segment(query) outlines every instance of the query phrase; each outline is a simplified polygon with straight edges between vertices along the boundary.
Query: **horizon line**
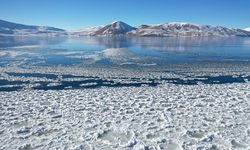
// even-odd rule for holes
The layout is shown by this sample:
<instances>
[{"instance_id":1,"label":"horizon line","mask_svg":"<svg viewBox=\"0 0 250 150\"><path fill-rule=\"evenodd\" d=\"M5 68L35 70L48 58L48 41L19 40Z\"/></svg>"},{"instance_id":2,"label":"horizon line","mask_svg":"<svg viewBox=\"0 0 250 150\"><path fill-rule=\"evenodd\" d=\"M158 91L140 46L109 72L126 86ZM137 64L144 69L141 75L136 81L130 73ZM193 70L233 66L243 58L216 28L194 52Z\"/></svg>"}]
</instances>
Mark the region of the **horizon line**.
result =
<instances>
[{"instance_id":1,"label":"horizon line","mask_svg":"<svg viewBox=\"0 0 250 150\"><path fill-rule=\"evenodd\" d=\"M37 26L48 27L52 27L65 30L66 31L71 31L76 30L85 29L93 27L106 26L104 25L112 24L116 22L122 22L129 25L133 27L136 27L142 25L157 25L169 23L183 23L197 25L205 25L214 26L214 27L218 26L234 29L239 29L246 30L244 29L250 28L250 26L248 27L248 26L244 28L232 27L230 27L222 25L216 24L218 25L208 24L202 24L189 22L183 21L167 21L159 23L146 23L148 24L143 23L135 25L130 25L130 24L126 22L121 20L117 20L111 21L109 23L97 25L83 27L75 29L67 29L59 27L58 27L51 25L43 25L33 24L29 24L18 22L12 21L1 19L0 20L1 21L3 21L16 24L31 26Z\"/></svg>"}]
</instances>

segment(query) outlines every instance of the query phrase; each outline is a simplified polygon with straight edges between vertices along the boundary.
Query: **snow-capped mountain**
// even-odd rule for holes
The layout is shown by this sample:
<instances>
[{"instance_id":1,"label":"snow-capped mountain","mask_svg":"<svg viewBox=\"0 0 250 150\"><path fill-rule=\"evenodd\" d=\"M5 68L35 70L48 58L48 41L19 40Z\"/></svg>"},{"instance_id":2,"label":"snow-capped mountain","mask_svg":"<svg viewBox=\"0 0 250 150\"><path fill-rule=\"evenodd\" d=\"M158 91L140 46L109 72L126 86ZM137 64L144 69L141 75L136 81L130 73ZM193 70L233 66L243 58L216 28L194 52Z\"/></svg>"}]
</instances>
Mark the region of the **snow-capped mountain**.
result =
<instances>
[{"instance_id":1,"label":"snow-capped mountain","mask_svg":"<svg viewBox=\"0 0 250 150\"><path fill-rule=\"evenodd\" d=\"M250 28L247 28L243 30L248 31L250 32Z\"/></svg>"},{"instance_id":2,"label":"snow-capped mountain","mask_svg":"<svg viewBox=\"0 0 250 150\"><path fill-rule=\"evenodd\" d=\"M174 22L170 23L166 23L154 25L141 25L137 27L137 30L126 33L130 35L143 36L169 36L173 37L178 36L189 36L187 37L194 36L250 36L250 32L245 31L240 29L233 29L220 26L200 25L193 24L187 23L183 23Z\"/></svg>"},{"instance_id":3,"label":"snow-capped mountain","mask_svg":"<svg viewBox=\"0 0 250 150\"><path fill-rule=\"evenodd\" d=\"M250 32L244 30L238 29L229 28L220 26L200 25L193 24L189 23L183 23L175 22L167 23L152 25L142 25L135 27L133 27L125 23L120 21L117 21L110 24L96 28L89 28L85 30L83 30L79 32L76 32L72 35L88 35L92 36L107 35L119 35L142 36L149 36L170 37L176 37L181 36L179 37L185 36L183 37L200 36L250 36Z\"/></svg>"},{"instance_id":4,"label":"snow-capped mountain","mask_svg":"<svg viewBox=\"0 0 250 150\"><path fill-rule=\"evenodd\" d=\"M74 32L74 35L93 35L91 36L100 35L121 35L126 34L131 31L134 30L136 30L136 28L129 25L121 21L116 21L112 23L104 26L95 27L91 28L84 29L81 31L77 33L78 32Z\"/></svg>"},{"instance_id":5,"label":"snow-capped mountain","mask_svg":"<svg viewBox=\"0 0 250 150\"><path fill-rule=\"evenodd\" d=\"M95 35L95 31L96 32L105 26L97 26L95 27L91 27L83 29L71 31L70 30L69 35L74 36L82 36L91 35Z\"/></svg>"},{"instance_id":6,"label":"snow-capped mountain","mask_svg":"<svg viewBox=\"0 0 250 150\"><path fill-rule=\"evenodd\" d=\"M37 36L42 35L51 36L66 35L67 33L65 30L57 28L45 26L38 26L26 25L9 22L8 21L0 20L0 35L4 35L19 36Z\"/></svg>"},{"instance_id":7,"label":"snow-capped mountain","mask_svg":"<svg viewBox=\"0 0 250 150\"><path fill-rule=\"evenodd\" d=\"M183 37L204 36L250 36L250 32L249 28L244 30L240 29L236 29L219 26L202 25L198 25L189 23L183 23L175 22L159 24L151 25L142 25L135 27L133 27L121 21L116 21L110 24L101 26L93 27L88 28L79 30L71 31L66 31L62 29L52 27L42 26L35 26L19 24L0 20L0 37L5 35L10 36L87 36L97 36L116 35L139 36L147 36L172 37L185 36Z\"/></svg>"}]
</instances>

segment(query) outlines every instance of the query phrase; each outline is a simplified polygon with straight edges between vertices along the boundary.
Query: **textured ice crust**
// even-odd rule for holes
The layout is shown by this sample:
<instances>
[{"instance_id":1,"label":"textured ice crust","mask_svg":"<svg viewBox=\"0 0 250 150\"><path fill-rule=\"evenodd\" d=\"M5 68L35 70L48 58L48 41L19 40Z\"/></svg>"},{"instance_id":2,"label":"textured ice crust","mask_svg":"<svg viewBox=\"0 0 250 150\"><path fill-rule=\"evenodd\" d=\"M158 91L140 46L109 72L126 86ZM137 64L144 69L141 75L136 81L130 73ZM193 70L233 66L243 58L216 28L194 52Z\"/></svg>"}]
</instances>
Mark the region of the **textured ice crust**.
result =
<instances>
[{"instance_id":1,"label":"textured ice crust","mask_svg":"<svg viewBox=\"0 0 250 150\"><path fill-rule=\"evenodd\" d=\"M183 86L170 84L166 84L159 87L119 88L107 88L76 90L48 91L37 91L39 90L1 93L0 98L1 115L0 120L0 133L1 149L26 149L24 148L43 149L55 148L64 149L79 149L84 148L89 149L93 148L102 149L188 149L247 149L250 143L250 104L249 100L250 94L249 90L250 84L246 83L247 84L207 85Z\"/></svg>"},{"instance_id":2,"label":"textured ice crust","mask_svg":"<svg viewBox=\"0 0 250 150\"><path fill-rule=\"evenodd\" d=\"M29 89L11 92L0 92L0 149L88 149L140 149L144 150L153 149L183 149L187 150L200 149L250 149L250 83L216 84L178 85L164 82L156 87L103 87L91 89L69 90L50 90L46 91ZM215 75L226 74L237 75L242 74L249 75L249 65L244 65L239 67L229 66L230 70L217 65L214 69L212 67L200 68L198 69L194 66L187 70L179 68L179 72L175 65L176 74L165 72L158 72L151 68L150 71L134 70L123 68L87 68L81 69L76 67L38 68L25 68L7 67L1 68L1 78L12 80L30 81L42 80L40 81L54 80L52 75L47 78L39 78L35 77L29 78L8 75L6 72L27 73L35 72L40 73L66 74L92 76L98 75L103 78L118 77L117 80L121 81L123 77L136 77L147 78L151 77L155 78L159 77L182 77L183 74L192 76L192 74L201 75ZM67 80L71 80L69 75ZM41 74L34 74L38 76Z\"/></svg>"}]
</instances>

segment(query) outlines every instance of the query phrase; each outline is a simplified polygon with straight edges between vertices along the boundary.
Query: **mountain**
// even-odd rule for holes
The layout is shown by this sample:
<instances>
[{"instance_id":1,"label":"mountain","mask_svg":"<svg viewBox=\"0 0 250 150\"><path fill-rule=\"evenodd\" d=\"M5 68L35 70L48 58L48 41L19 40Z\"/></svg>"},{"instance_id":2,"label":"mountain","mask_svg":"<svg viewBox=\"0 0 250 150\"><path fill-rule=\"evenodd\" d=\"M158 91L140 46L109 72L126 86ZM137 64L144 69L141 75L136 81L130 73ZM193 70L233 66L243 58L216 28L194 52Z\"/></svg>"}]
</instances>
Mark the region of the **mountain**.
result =
<instances>
[{"instance_id":1,"label":"mountain","mask_svg":"<svg viewBox=\"0 0 250 150\"><path fill-rule=\"evenodd\" d=\"M141 25L137 27L137 30L126 33L130 35L143 36L158 36L175 37L182 36L186 37L195 36L250 36L250 32L244 31L246 30L236 29L232 29L220 26L200 25L193 24L189 23L183 23L174 22L170 23L166 23L154 25Z\"/></svg>"},{"instance_id":2,"label":"mountain","mask_svg":"<svg viewBox=\"0 0 250 150\"><path fill-rule=\"evenodd\" d=\"M121 21L115 21L117 22L113 22L112 24L107 25L100 29L95 32L96 35L101 35L99 34L103 35L110 34L114 35L115 33L115 35L120 34L125 34L130 31L133 30L137 29Z\"/></svg>"},{"instance_id":3,"label":"mountain","mask_svg":"<svg viewBox=\"0 0 250 150\"><path fill-rule=\"evenodd\" d=\"M98 27L93 27L77 30L71 31L70 30L69 35L74 36L82 36L91 35L95 35L95 31L96 32L105 26L96 26Z\"/></svg>"},{"instance_id":4,"label":"mountain","mask_svg":"<svg viewBox=\"0 0 250 150\"><path fill-rule=\"evenodd\" d=\"M95 27L91 28L84 29L77 33L78 32L74 32L76 36L77 35L89 35L93 36L100 35L122 35L126 34L131 31L134 30L136 30L136 28L129 25L121 21L116 21L112 23L104 26Z\"/></svg>"},{"instance_id":5,"label":"mountain","mask_svg":"<svg viewBox=\"0 0 250 150\"><path fill-rule=\"evenodd\" d=\"M51 36L66 35L67 32L65 30L57 28L45 26L38 26L26 25L14 23L2 20L0 20L0 35L15 36Z\"/></svg>"},{"instance_id":6,"label":"mountain","mask_svg":"<svg viewBox=\"0 0 250 150\"><path fill-rule=\"evenodd\" d=\"M243 30L248 31L250 32L250 28L247 28Z\"/></svg>"},{"instance_id":7,"label":"mountain","mask_svg":"<svg viewBox=\"0 0 250 150\"><path fill-rule=\"evenodd\" d=\"M167 23L152 25L142 25L135 27L133 27L125 23L120 21L116 21L111 24L109 24L105 26L101 26L93 28L89 28L84 30L79 31L81 32L76 32L72 35L79 35L77 36L84 35L94 36L109 35L122 35L139 36L143 36L170 37L179 37L208 36L224 36L222 37L229 36L250 36L250 32L246 31L247 30L235 29L229 28L221 26L199 25L188 23L183 23L175 22Z\"/></svg>"},{"instance_id":8,"label":"mountain","mask_svg":"<svg viewBox=\"0 0 250 150\"><path fill-rule=\"evenodd\" d=\"M6 21L0 19L0 36L59 36L96 36L117 35L138 36L171 37L194 37L202 36L200 37L215 36L227 37L230 36L241 36L245 37L246 36L250 37L250 32L249 28L244 30L238 29L229 28L221 26L200 25L188 23L183 23L175 22L159 24L151 25L142 25L135 27L133 27L121 21L116 21L110 24L101 26L94 27L73 31L66 31L62 29L52 27L44 26L36 26L19 24Z\"/></svg>"}]
</instances>

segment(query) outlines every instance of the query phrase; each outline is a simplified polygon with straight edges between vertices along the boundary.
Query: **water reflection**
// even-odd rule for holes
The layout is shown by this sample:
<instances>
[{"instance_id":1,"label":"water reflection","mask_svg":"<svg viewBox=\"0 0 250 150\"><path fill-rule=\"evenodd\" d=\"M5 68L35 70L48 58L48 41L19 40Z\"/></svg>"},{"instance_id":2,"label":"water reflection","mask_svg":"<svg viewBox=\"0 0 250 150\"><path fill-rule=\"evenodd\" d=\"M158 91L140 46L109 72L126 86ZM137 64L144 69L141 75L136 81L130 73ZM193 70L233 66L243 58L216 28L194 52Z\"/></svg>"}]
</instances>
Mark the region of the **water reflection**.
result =
<instances>
[{"instance_id":1,"label":"water reflection","mask_svg":"<svg viewBox=\"0 0 250 150\"><path fill-rule=\"evenodd\" d=\"M17 36L19 37L11 36L0 36L0 48L13 47L27 46L36 45L48 45L60 43L65 42L66 38L64 37L39 37L33 36L35 37Z\"/></svg>"},{"instance_id":2,"label":"water reflection","mask_svg":"<svg viewBox=\"0 0 250 150\"><path fill-rule=\"evenodd\" d=\"M26 63L30 63L38 65L56 65L60 64L64 65L87 64L119 64L117 65L126 64L159 64L163 65L167 63L179 62L202 61L250 61L250 38L228 38L216 37L212 38L198 37L194 38L190 37L186 38L160 37L130 37L118 36L96 37L87 36L79 38L59 37L0 37L0 56L1 60L0 64L12 63L18 61L23 61Z\"/></svg>"}]
</instances>

